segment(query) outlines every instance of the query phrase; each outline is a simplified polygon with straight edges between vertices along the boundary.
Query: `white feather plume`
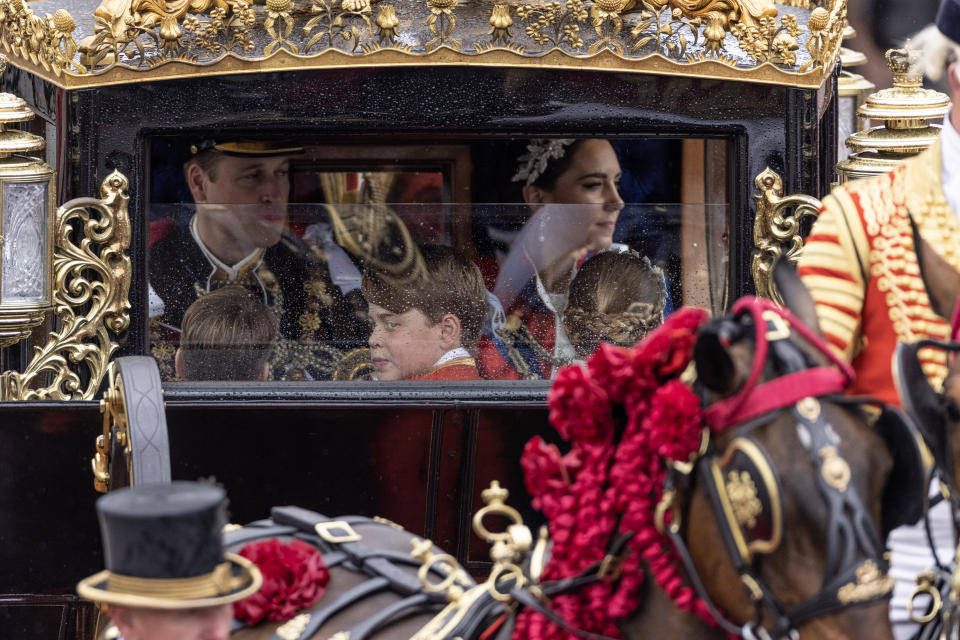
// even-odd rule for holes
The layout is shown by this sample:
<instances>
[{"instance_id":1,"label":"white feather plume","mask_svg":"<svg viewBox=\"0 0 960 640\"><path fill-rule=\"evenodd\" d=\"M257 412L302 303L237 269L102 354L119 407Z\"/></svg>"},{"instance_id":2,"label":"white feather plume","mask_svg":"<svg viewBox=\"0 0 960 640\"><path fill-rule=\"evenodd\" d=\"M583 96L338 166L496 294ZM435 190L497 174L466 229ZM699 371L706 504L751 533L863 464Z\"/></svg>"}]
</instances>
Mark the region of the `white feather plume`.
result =
<instances>
[{"instance_id":1,"label":"white feather plume","mask_svg":"<svg viewBox=\"0 0 960 640\"><path fill-rule=\"evenodd\" d=\"M920 53L916 66L929 78L934 81L939 80L945 70L951 54L956 58L960 58L960 46L942 34L934 23L925 28L909 40L909 48ZM960 71L958 71L958 79L960 79Z\"/></svg>"}]
</instances>

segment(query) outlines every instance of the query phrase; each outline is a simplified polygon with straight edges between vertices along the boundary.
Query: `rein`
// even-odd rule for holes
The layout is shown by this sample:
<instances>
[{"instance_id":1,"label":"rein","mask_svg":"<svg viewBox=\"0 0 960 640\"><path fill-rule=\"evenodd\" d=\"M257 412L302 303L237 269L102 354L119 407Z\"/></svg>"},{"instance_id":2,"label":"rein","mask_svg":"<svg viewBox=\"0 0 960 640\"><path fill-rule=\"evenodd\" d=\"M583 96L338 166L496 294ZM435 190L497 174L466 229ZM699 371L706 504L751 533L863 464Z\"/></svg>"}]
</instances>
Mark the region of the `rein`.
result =
<instances>
[{"instance_id":1,"label":"rein","mask_svg":"<svg viewBox=\"0 0 960 640\"><path fill-rule=\"evenodd\" d=\"M957 637L960 630L960 603L955 585L960 584L960 570L956 558L949 566L942 561L934 540L930 512L933 506L944 500L949 503L955 539L960 532L960 492L954 480L954 465L950 452L949 433L937 433L934 425L945 424L949 419L941 403L925 406L922 398L919 407L909 390L902 387L902 381L897 380L905 409L924 430L923 439L932 463L925 469L923 518L927 542L935 565L917 576L917 584L908 601L908 610L911 620L922 626L917 638ZM926 339L913 344L898 346L897 365L903 367L900 349L913 350L916 355L923 348L939 349L948 353L960 352L960 305L956 305L951 322L952 343ZM930 604L923 613L914 613L914 601L923 594L930 597ZM935 479L941 486L941 494L930 500L929 489ZM923 370L908 372L899 369L897 378L907 375L923 377ZM919 360L915 357L914 363L919 367ZM929 411L935 411L937 415L930 415Z\"/></svg>"}]
</instances>

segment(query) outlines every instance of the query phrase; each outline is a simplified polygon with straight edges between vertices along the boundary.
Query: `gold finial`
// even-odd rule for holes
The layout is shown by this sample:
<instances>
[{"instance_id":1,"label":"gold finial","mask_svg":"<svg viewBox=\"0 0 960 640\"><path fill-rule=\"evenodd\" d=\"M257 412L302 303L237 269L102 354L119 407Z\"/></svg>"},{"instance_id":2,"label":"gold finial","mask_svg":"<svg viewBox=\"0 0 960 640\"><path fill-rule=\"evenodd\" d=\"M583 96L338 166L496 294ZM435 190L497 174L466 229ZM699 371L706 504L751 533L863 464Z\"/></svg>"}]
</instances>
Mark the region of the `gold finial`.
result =
<instances>
[{"instance_id":1,"label":"gold finial","mask_svg":"<svg viewBox=\"0 0 960 640\"><path fill-rule=\"evenodd\" d=\"M505 503L509 496L509 491L506 489L501 487L497 480L493 480L489 488L484 490L481 494L482 499L487 505L500 504Z\"/></svg>"},{"instance_id":2,"label":"gold finial","mask_svg":"<svg viewBox=\"0 0 960 640\"><path fill-rule=\"evenodd\" d=\"M427 539L412 538L411 542L413 549L410 554L411 558L422 563L432 554L433 548L433 542Z\"/></svg>"},{"instance_id":3,"label":"gold finial","mask_svg":"<svg viewBox=\"0 0 960 640\"><path fill-rule=\"evenodd\" d=\"M855 153L836 166L842 182L856 178L886 173L906 159L923 151L939 138L940 126L930 124L930 120L942 118L950 109L950 98L941 92L922 88L922 76L914 69L918 54L905 48L888 50L884 56L893 75L893 86L871 94L856 112L862 119L883 121L881 125L857 132L847 138L846 145Z\"/></svg>"}]
</instances>

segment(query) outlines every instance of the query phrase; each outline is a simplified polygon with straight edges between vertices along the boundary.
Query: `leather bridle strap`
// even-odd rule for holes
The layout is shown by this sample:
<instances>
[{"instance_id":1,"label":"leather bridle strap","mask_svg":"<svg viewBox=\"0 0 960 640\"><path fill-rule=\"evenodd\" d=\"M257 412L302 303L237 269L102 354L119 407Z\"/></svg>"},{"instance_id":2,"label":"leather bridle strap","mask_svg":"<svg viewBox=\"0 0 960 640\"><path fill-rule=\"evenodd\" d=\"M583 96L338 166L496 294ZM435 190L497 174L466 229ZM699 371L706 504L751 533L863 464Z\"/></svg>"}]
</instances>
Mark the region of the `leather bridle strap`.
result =
<instances>
[{"instance_id":1,"label":"leather bridle strap","mask_svg":"<svg viewBox=\"0 0 960 640\"><path fill-rule=\"evenodd\" d=\"M714 432L721 431L731 425L738 424L780 409L806 397L815 397L842 393L849 383L843 373L832 367L816 367L780 376L773 380L753 387L739 394L741 401L736 404L724 405L723 401L716 403L707 409L705 413L706 422Z\"/></svg>"},{"instance_id":2,"label":"leather bridle strap","mask_svg":"<svg viewBox=\"0 0 960 640\"><path fill-rule=\"evenodd\" d=\"M838 611L850 606L886 597L892 587L889 578L879 577L887 570L881 543L870 518L852 483L846 462L836 458L834 437L818 408L815 415L809 403L802 412L797 406L793 410L801 440L816 469L817 485L828 509L826 570L822 587L816 594L787 611L779 605L754 569L753 561L741 554L723 513L717 484L710 481L703 457L699 463L701 478L719 523L724 543L735 569L757 605L756 619L741 628L724 617L708 595L698 575L685 543L676 528L669 528L668 534L690 577L691 583L715 620L725 631L748 637L794 637L798 627L811 619ZM773 620L772 628L766 631L761 625L766 607ZM871 583L865 578L874 569L878 582ZM868 559L862 563L857 562L858 550ZM744 425L737 430L741 434L754 425ZM838 465L848 472L837 474Z\"/></svg>"},{"instance_id":3,"label":"leather bridle strap","mask_svg":"<svg viewBox=\"0 0 960 640\"><path fill-rule=\"evenodd\" d=\"M699 573L690 555L688 547L677 529L669 527L666 532L682 562L690 583L714 620L726 633L741 637L748 637L745 631L749 628L751 633L758 637L762 637L767 633L762 627L758 627L755 622L751 621L742 627L732 622L724 615L713 601L699 577Z\"/></svg>"},{"instance_id":4,"label":"leather bridle strap","mask_svg":"<svg viewBox=\"0 0 960 640\"><path fill-rule=\"evenodd\" d=\"M720 431L750 419L790 405L804 397L842 393L855 377L852 368L832 352L818 335L808 328L791 313L768 300L757 298L742 298L735 303L732 309L733 317L749 312L754 321L755 339L754 357L750 373L739 391L732 397L718 401L705 409L705 420L713 431ZM791 330L796 332L815 348L827 357L832 366L812 368L788 374L764 383L757 384L767 360L771 330L766 319L771 313L788 324ZM772 331L775 336L777 332L775 326ZM779 339L788 337L780 334Z\"/></svg>"}]
</instances>

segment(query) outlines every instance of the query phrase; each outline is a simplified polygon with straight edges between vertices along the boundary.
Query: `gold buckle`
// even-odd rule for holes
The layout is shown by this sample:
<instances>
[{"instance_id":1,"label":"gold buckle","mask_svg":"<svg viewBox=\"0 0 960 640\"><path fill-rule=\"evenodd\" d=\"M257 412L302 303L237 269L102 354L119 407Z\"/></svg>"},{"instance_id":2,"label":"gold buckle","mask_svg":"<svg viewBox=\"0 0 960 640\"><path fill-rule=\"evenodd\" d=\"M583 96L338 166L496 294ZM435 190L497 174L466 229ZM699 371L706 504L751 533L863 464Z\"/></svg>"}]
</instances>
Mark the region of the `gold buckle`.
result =
<instances>
[{"instance_id":1,"label":"gold buckle","mask_svg":"<svg viewBox=\"0 0 960 640\"><path fill-rule=\"evenodd\" d=\"M601 580L611 582L618 580L621 576L622 572L624 556L615 556L608 554L603 559L600 567L596 576Z\"/></svg>"},{"instance_id":2,"label":"gold buckle","mask_svg":"<svg viewBox=\"0 0 960 640\"><path fill-rule=\"evenodd\" d=\"M329 543L336 544L359 541L363 538L354 531L350 524L345 521L340 520L334 521L321 522L315 525L315 530L319 536ZM343 533L334 533L338 530Z\"/></svg>"},{"instance_id":3,"label":"gold buckle","mask_svg":"<svg viewBox=\"0 0 960 640\"><path fill-rule=\"evenodd\" d=\"M763 320L773 325L773 329L768 329L765 337L768 342L790 338L790 330L788 325L781 315L772 310L768 309L762 312L761 316Z\"/></svg>"},{"instance_id":4,"label":"gold buckle","mask_svg":"<svg viewBox=\"0 0 960 640\"><path fill-rule=\"evenodd\" d=\"M936 618L940 612L943 604L940 592L935 586L935 576L929 571L923 571L916 578L918 585L912 592L907 603L907 610L909 619L913 622L919 624L925 624ZM920 614L914 610L914 602L919 595L928 594L932 600L930 612L927 614Z\"/></svg>"}]
</instances>

